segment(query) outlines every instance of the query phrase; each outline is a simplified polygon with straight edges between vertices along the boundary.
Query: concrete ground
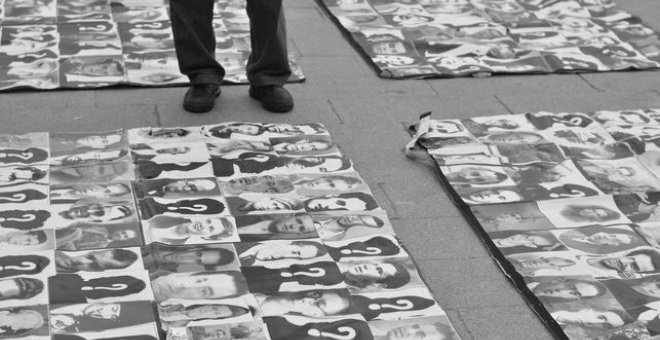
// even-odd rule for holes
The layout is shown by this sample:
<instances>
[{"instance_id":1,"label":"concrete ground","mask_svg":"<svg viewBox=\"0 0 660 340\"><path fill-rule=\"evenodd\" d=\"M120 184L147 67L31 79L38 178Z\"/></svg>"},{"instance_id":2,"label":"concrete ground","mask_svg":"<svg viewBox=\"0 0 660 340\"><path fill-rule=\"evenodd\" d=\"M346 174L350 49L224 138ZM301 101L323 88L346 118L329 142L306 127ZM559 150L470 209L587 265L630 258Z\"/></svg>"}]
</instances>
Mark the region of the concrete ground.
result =
<instances>
[{"instance_id":1,"label":"concrete ground","mask_svg":"<svg viewBox=\"0 0 660 340\"><path fill-rule=\"evenodd\" d=\"M615 109L660 107L660 72L629 72L574 75L501 76L481 79L380 80L343 37L339 31L313 0L285 0L290 42L308 78L307 83L288 85L296 100L296 109L287 115L268 114L247 96L247 86L226 86L215 110L208 114L196 115L184 112L180 105L185 88L127 89L39 92L21 92L0 94L0 133L20 133L40 131L99 131L146 126L192 126L232 120L270 122L320 122L326 125L346 156L354 159L357 170L369 183L377 199L388 213L400 237L415 258L431 289L463 339L550 340L552 336L501 272L475 233L452 204L443 190L433 169L407 159L401 151L409 137L404 130L406 123L415 122L420 113L431 110L436 118L454 118L539 111L591 111L601 109ZM620 2L621 7L642 16L645 22L660 32L660 0L629 0Z\"/></svg>"}]
</instances>

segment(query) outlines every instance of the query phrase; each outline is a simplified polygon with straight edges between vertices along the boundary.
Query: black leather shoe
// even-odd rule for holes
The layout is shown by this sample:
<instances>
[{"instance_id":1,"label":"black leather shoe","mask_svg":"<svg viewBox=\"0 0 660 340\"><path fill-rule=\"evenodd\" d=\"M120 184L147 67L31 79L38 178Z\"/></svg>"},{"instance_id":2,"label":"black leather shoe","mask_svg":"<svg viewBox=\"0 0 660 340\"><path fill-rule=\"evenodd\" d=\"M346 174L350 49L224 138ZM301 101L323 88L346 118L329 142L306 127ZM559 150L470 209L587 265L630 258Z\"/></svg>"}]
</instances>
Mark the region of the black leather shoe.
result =
<instances>
[{"instance_id":1,"label":"black leather shoe","mask_svg":"<svg viewBox=\"0 0 660 340\"><path fill-rule=\"evenodd\" d=\"M280 85L275 85L257 86L251 85L249 91L250 96L255 99L261 101L262 107L270 112L281 113L289 112L293 109L294 105L293 99L290 93Z\"/></svg>"},{"instance_id":2,"label":"black leather shoe","mask_svg":"<svg viewBox=\"0 0 660 340\"><path fill-rule=\"evenodd\" d=\"M190 112L197 113L204 113L213 109L216 98L220 95L221 91L219 84L207 83L202 84L192 84L185 95L183 105L184 109Z\"/></svg>"}]
</instances>

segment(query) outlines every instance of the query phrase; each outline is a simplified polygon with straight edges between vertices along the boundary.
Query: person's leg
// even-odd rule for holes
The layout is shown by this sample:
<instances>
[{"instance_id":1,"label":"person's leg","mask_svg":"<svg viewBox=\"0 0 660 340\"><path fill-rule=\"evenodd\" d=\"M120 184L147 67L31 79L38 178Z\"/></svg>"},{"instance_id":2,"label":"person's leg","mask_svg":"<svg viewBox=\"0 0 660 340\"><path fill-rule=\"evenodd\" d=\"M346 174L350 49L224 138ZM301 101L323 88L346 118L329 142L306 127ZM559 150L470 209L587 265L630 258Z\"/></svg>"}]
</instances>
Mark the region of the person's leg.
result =
<instances>
[{"instance_id":1,"label":"person's leg","mask_svg":"<svg viewBox=\"0 0 660 340\"><path fill-rule=\"evenodd\" d=\"M170 0L170 11L173 35L180 71L189 77L191 85L184 99L184 108L189 111L196 112L206 112L213 108L215 99L220 93L219 86L225 76L225 70L215 59L215 33L213 29L213 10L214 0Z\"/></svg>"},{"instance_id":2,"label":"person's leg","mask_svg":"<svg viewBox=\"0 0 660 340\"><path fill-rule=\"evenodd\" d=\"M247 75L251 85L250 90L250 96L262 101L262 105L269 111L280 112L290 111L293 107L293 101L289 93L282 87L291 75L291 70L289 66L284 12L281 0L247 0L247 11L250 21L252 52L248 60L247 69Z\"/></svg>"}]
</instances>

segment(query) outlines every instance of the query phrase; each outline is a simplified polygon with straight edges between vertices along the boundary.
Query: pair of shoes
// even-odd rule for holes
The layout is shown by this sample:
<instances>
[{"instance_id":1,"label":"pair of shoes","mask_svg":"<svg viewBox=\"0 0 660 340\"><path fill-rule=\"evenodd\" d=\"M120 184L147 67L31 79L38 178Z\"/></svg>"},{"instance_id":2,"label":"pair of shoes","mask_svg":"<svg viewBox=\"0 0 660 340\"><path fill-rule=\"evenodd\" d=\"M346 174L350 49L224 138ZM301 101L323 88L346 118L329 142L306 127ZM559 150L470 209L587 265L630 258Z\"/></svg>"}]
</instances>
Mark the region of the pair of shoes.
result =
<instances>
[{"instance_id":1,"label":"pair of shoes","mask_svg":"<svg viewBox=\"0 0 660 340\"><path fill-rule=\"evenodd\" d=\"M184 96L183 106L185 110L195 113L204 113L213 109L216 99L221 93L220 85L213 83L204 83L200 84L192 84Z\"/></svg>"},{"instance_id":2,"label":"pair of shoes","mask_svg":"<svg viewBox=\"0 0 660 340\"><path fill-rule=\"evenodd\" d=\"M250 85L249 92L250 96L255 99L261 101L262 107L270 112L281 113L289 112L293 109L294 105L293 99L290 93L280 85L272 85L258 86Z\"/></svg>"}]
</instances>

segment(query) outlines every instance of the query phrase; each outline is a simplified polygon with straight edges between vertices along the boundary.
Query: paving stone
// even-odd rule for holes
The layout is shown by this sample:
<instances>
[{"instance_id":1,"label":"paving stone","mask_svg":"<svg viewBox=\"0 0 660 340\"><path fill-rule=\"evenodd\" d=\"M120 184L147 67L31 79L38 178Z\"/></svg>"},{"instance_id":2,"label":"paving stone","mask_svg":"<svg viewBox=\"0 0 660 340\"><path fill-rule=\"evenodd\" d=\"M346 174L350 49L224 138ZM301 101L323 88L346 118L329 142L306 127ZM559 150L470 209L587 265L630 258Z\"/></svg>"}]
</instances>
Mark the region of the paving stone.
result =
<instances>
[{"instance_id":1,"label":"paving stone","mask_svg":"<svg viewBox=\"0 0 660 340\"><path fill-rule=\"evenodd\" d=\"M660 94L656 92L638 91L634 88L626 92L609 92L611 93L600 92L595 94L583 95L581 93L571 94L558 94L551 96L538 96L532 97L520 95L503 95L499 97L506 106L513 112L517 113L543 111L558 112L588 112L606 109L610 110L625 109L650 108L660 107Z\"/></svg>"},{"instance_id":2,"label":"paving stone","mask_svg":"<svg viewBox=\"0 0 660 340\"><path fill-rule=\"evenodd\" d=\"M480 96L496 96L510 94L515 94L533 97L541 95L548 96L557 93L595 93L599 90L593 88L592 86L578 75L564 74L549 74L545 75L498 75L490 77L480 78L461 78L439 79L429 79L425 81L437 92L439 97L448 99L458 97L467 100L476 94ZM464 91L469 88L471 91Z\"/></svg>"},{"instance_id":3,"label":"paving stone","mask_svg":"<svg viewBox=\"0 0 660 340\"><path fill-rule=\"evenodd\" d=\"M430 265L435 261L460 258L469 259L477 258L490 260L490 255L482 244L477 234L462 217L456 216L454 217L432 218L410 218L392 219L392 223L398 236L416 261L421 262L426 266ZM424 271L438 269L425 267ZM429 278L429 284L433 281ZM426 264L428 260L431 264Z\"/></svg>"},{"instance_id":4,"label":"paving stone","mask_svg":"<svg viewBox=\"0 0 660 340\"><path fill-rule=\"evenodd\" d=\"M660 71L640 71L635 73L624 72L590 73L581 75L589 84L603 92L612 93L624 93L633 89L637 92L652 95L652 92L660 89Z\"/></svg>"},{"instance_id":5,"label":"paving stone","mask_svg":"<svg viewBox=\"0 0 660 340\"><path fill-rule=\"evenodd\" d=\"M481 340L481 339L494 340L550 340L554 338L550 332L528 306L504 306L503 307L473 308L462 308L458 310L462 323L468 325L470 339Z\"/></svg>"},{"instance_id":6,"label":"paving stone","mask_svg":"<svg viewBox=\"0 0 660 340\"><path fill-rule=\"evenodd\" d=\"M30 91L17 91L0 93L0 108L3 115L7 112L18 112L33 108L38 108L46 106L56 109L69 106L82 107L95 105L95 94L94 90L59 90L38 92Z\"/></svg>"},{"instance_id":7,"label":"paving stone","mask_svg":"<svg viewBox=\"0 0 660 340\"><path fill-rule=\"evenodd\" d=\"M123 105L109 106L101 109L93 106L55 107L45 106L27 109L9 110L2 109L2 129L0 133L19 133L43 131L53 132L58 131L103 131L121 128L130 128L144 126L155 126L157 121L155 114L155 105Z\"/></svg>"}]
</instances>

